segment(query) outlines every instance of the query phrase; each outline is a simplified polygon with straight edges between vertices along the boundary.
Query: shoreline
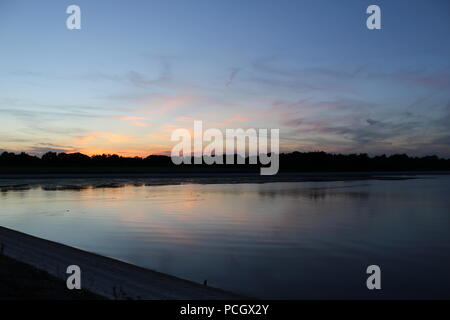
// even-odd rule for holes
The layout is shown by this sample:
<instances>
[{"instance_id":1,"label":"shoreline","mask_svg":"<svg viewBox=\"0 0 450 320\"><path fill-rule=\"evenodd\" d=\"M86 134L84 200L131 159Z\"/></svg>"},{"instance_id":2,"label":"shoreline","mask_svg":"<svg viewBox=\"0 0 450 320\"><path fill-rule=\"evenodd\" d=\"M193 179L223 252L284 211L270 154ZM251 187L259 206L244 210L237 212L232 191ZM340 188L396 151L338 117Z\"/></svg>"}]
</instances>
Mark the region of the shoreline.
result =
<instances>
[{"instance_id":1,"label":"shoreline","mask_svg":"<svg viewBox=\"0 0 450 320\"><path fill-rule=\"evenodd\" d=\"M99 171L91 172L87 171L73 172L68 171L56 172L2 172L0 169L0 181L4 179L50 179L73 178L156 178L160 179L167 178L202 178L225 177L258 177L261 179L282 179L286 177L305 178L335 177L380 176L405 175L450 175L450 170L435 170L401 171L397 170L389 171L293 171L281 171L274 175L262 175L258 172L242 171L233 171L223 172L217 171L169 171L165 172L157 171L146 171L138 172L132 171L126 172L116 171Z\"/></svg>"},{"instance_id":2,"label":"shoreline","mask_svg":"<svg viewBox=\"0 0 450 320\"><path fill-rule=\"evenodd\" d=\"M123 300L127 299L136 300L218 300L243 299L239 295L215 288L207 286L187 280L141 267L55 242L43 239L0 226L0 243L3 247L3 255L42 271L61 280L65 287L67 277L66 270L69 265L78 265L81 270L81 287L94 294L110 299Z\"/></svg>"},{"instance_id":3,"label":"shoreline","mask_svg":"<svg viewBox=\"0 0 450 320\"><path fill-rule=\"evenodd\" d=\"M402 180L422 178L426 176L450 175L450 171L431 171L405 172L395 171L391 172L381 171L375 172L326 172L282 173L272 176L262 176L256 173L202 173L140 174L99 173L83 174L68 173L64 174L0 174L0 192L29 190L35 188L40 188L46 191L75 190L79 191L92 188L118 188L128 186L159 186L193 184L255 184L289 182L327 182L350 181L381 180Z\"/></svg>"}]
</instances>

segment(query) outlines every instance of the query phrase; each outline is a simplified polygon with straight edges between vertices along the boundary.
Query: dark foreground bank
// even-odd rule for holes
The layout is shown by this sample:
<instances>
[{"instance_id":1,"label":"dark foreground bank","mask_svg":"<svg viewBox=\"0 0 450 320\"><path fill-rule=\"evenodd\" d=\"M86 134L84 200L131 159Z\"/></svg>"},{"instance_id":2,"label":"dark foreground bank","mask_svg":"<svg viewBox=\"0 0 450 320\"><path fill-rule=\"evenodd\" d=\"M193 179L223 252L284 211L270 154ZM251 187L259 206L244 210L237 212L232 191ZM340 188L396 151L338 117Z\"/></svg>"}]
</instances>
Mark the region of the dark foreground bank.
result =
<instances>
[{"instance_id":1,"label":"dark foreground bank","mask_svg":"<svg viewBox=\"0 0 450 320\"><path fill-rule=\"evenodd\" d=\"M75 265L81 269L81 287L96 294L110 299L129 300L213 300L240 299L237 295L201 284L193 282L144 268L54 242L42 239L6 228L0 226L0 244L4 255L27 265L32 269L38 269L63 282L52 282L63 291L69 291L66 286L67 267ZM18 286L22 283L31 283L31 288L39 288L44 275L36 272L30 272L27 278L12 280L9 286ZM20 275L28 271L19 268ZM10 270L11 264L5 266L5 270ZM13 263L13 260L8 260L7 263ZM15 291L19 295L21 292Z\"/></svg>"},{"instance_id":2,"label":"dark foreground bank","mask_svg":"<svg viewBox=\"0 0 450 320\"><path fill-rule=\"evenodd\" d=\"M20 262L6 256L0 254L0 300L50 300L101 300L105 298L85 290L68 290L64 281L53 276L44 271L42 271L31 266Z\"/></svg>"}]
</instances>

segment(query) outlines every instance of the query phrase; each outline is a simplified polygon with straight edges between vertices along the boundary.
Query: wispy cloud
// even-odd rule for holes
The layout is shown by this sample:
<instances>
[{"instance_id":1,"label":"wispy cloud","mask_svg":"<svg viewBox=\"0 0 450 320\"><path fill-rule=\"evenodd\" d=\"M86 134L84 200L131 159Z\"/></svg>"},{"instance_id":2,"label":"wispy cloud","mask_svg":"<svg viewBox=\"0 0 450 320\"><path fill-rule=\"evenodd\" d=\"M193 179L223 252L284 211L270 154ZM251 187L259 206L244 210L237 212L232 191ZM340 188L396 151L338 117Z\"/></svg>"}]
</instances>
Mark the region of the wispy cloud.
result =
<instances>
[{"instance_id":1,"label":"wispy cloud","mask_svg":"<svg viewBox=\"0 0 450 320\"><path fill-rule=\"evenodd\" d=\"M134 140L135 140L135 138L127 135L108 132L97 131L93 131L90 135L81 137L78 138L78 143L84 143L101 140L104 142L111 143L119 143L128 142Z\"/></svg>"},{"instance_id":2,"label":"wispy cloud","mask_svg":"<svg viewBox=\"0 0 450 320\"><path fill-rule=\"evenodd\" d=\"M191 106L194 102L199 100L200 98L197 96L189 94L185 94L167 95L160 94L158 95L153 95L149 97L143 99L138 103L144 107L136 110L134 112L147 114L160 115L170 113L180 109L181 108Z\"/></svg>"},{"instance_id":3,"label":"wispy cloud","mask_svg":"<svg viewBox=\"0 0 450 320\"><path fill-rule=\"evenodd\" d=\"M229 87L232 83L234 79L235 79L237 75L240 71L240 68L232 68L231 71L229 78L226 84L227 87Z\"/></svg>"},{"instance_id":4,"label":"wispy cloud","mask_svg":"<svg viewBox=\"0 0 450 320\"><path fill-rule=\"evenodd\" d=\"M141 127L147 127L149 123L145 122L152 119L150 117L136 116L115 116L115 118L122 120L127 121L131 123L136 126Z\"/></svg>"},{"instance_id":5,"label":"wispy cloud","mask_svg":"<svg viewBox=\"0 0 450 320\"><path fill-rule=\"evenodd\" d=\"M98 72L88 73L81 76L82 80L95 81L104 80L122 83L130 84L136 87L143 88L153 86L157 86L167 84L171 79L171 65L169 59L166 57L162 56L158 58L159 62L159 70L155 72L152 70L153 75L148 75L148 73L135 71L136 70L130 70L127 72L118 74L110 73Z\"/></svg>"},{"instance_id":6,"label":"wispy cloud","mask_svg":"<svg viewBox=\"0 0 450 320\"><path fill-rule=\"evenodd\" d=\"M398 71L386 72L370 72L367 76L368 79L382 79L389 80L401 83L407 85L420 86L433 89L440 89L438 90L450 89L450 67L444 68L440 70L429 70L426 68L418 68L417 67Z\"/></svg>"}]
</instances>

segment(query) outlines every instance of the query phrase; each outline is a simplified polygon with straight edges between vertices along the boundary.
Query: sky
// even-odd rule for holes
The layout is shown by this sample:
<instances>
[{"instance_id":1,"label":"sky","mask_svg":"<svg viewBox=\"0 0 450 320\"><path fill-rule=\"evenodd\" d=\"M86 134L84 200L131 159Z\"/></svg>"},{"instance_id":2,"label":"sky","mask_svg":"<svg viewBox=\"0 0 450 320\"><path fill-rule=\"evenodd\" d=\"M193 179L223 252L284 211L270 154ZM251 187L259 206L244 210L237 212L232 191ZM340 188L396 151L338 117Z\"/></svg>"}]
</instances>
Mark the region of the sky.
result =
<instances>
[{"instance_id":1,"label":"sky","mask_svg":"<svg viewBox=\"0 0 450 320\"><path fill-rule=\"evenodd\" d=\"M450 158L450 1L446 0L276 0L151 0L147 1L65 0L44 1L0 0L0 151L23 152L40 155L48 151L94 154L114 153L126 156L146 156L150 154L168 154L175 143L169 139L176 128L193 129L193 120L202 120L204 128L280 128L280 148L281 152L322 150L328 152L382 154L404 153L421 156L431 154ZM81 30L68 30L66 8L73 3L81 8ZM373 3L381 8L381 30L368 30L366 8Z\"/></svg>"}]
</instances>

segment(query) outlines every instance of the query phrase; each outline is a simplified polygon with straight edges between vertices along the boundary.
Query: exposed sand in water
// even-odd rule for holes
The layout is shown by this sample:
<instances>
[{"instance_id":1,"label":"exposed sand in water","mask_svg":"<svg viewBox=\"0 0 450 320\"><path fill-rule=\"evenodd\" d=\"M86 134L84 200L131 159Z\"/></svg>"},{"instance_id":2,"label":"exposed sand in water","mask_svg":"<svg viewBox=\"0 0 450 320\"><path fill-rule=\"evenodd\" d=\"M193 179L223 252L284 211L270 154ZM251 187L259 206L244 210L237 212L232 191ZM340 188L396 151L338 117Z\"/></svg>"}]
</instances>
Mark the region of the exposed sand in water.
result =
<instances>
[{"instance_id":1,"label":"exposed sand in water","mask_svg":"<svg viewBox=\"0 0 450 320\"><path fill-rule=\"evenodd\" d=\"M337 181L380 180L400 180L417 178L427 174L449 174L449 172L330 172L314 172L310 173L282 173L272 176L263 176L253 173L242 173L238 174L234 173L225 174L221 173L211 174L207 173L189 174L98 174L0 174L0 192L30 190L28 189L39 188L49 191L70 190L82 190L92 188L117 188L129 185L140 186L178 185L181 184L214 184L259 183L284 182L314 182Z\"/></svg>"}]
</instances>

